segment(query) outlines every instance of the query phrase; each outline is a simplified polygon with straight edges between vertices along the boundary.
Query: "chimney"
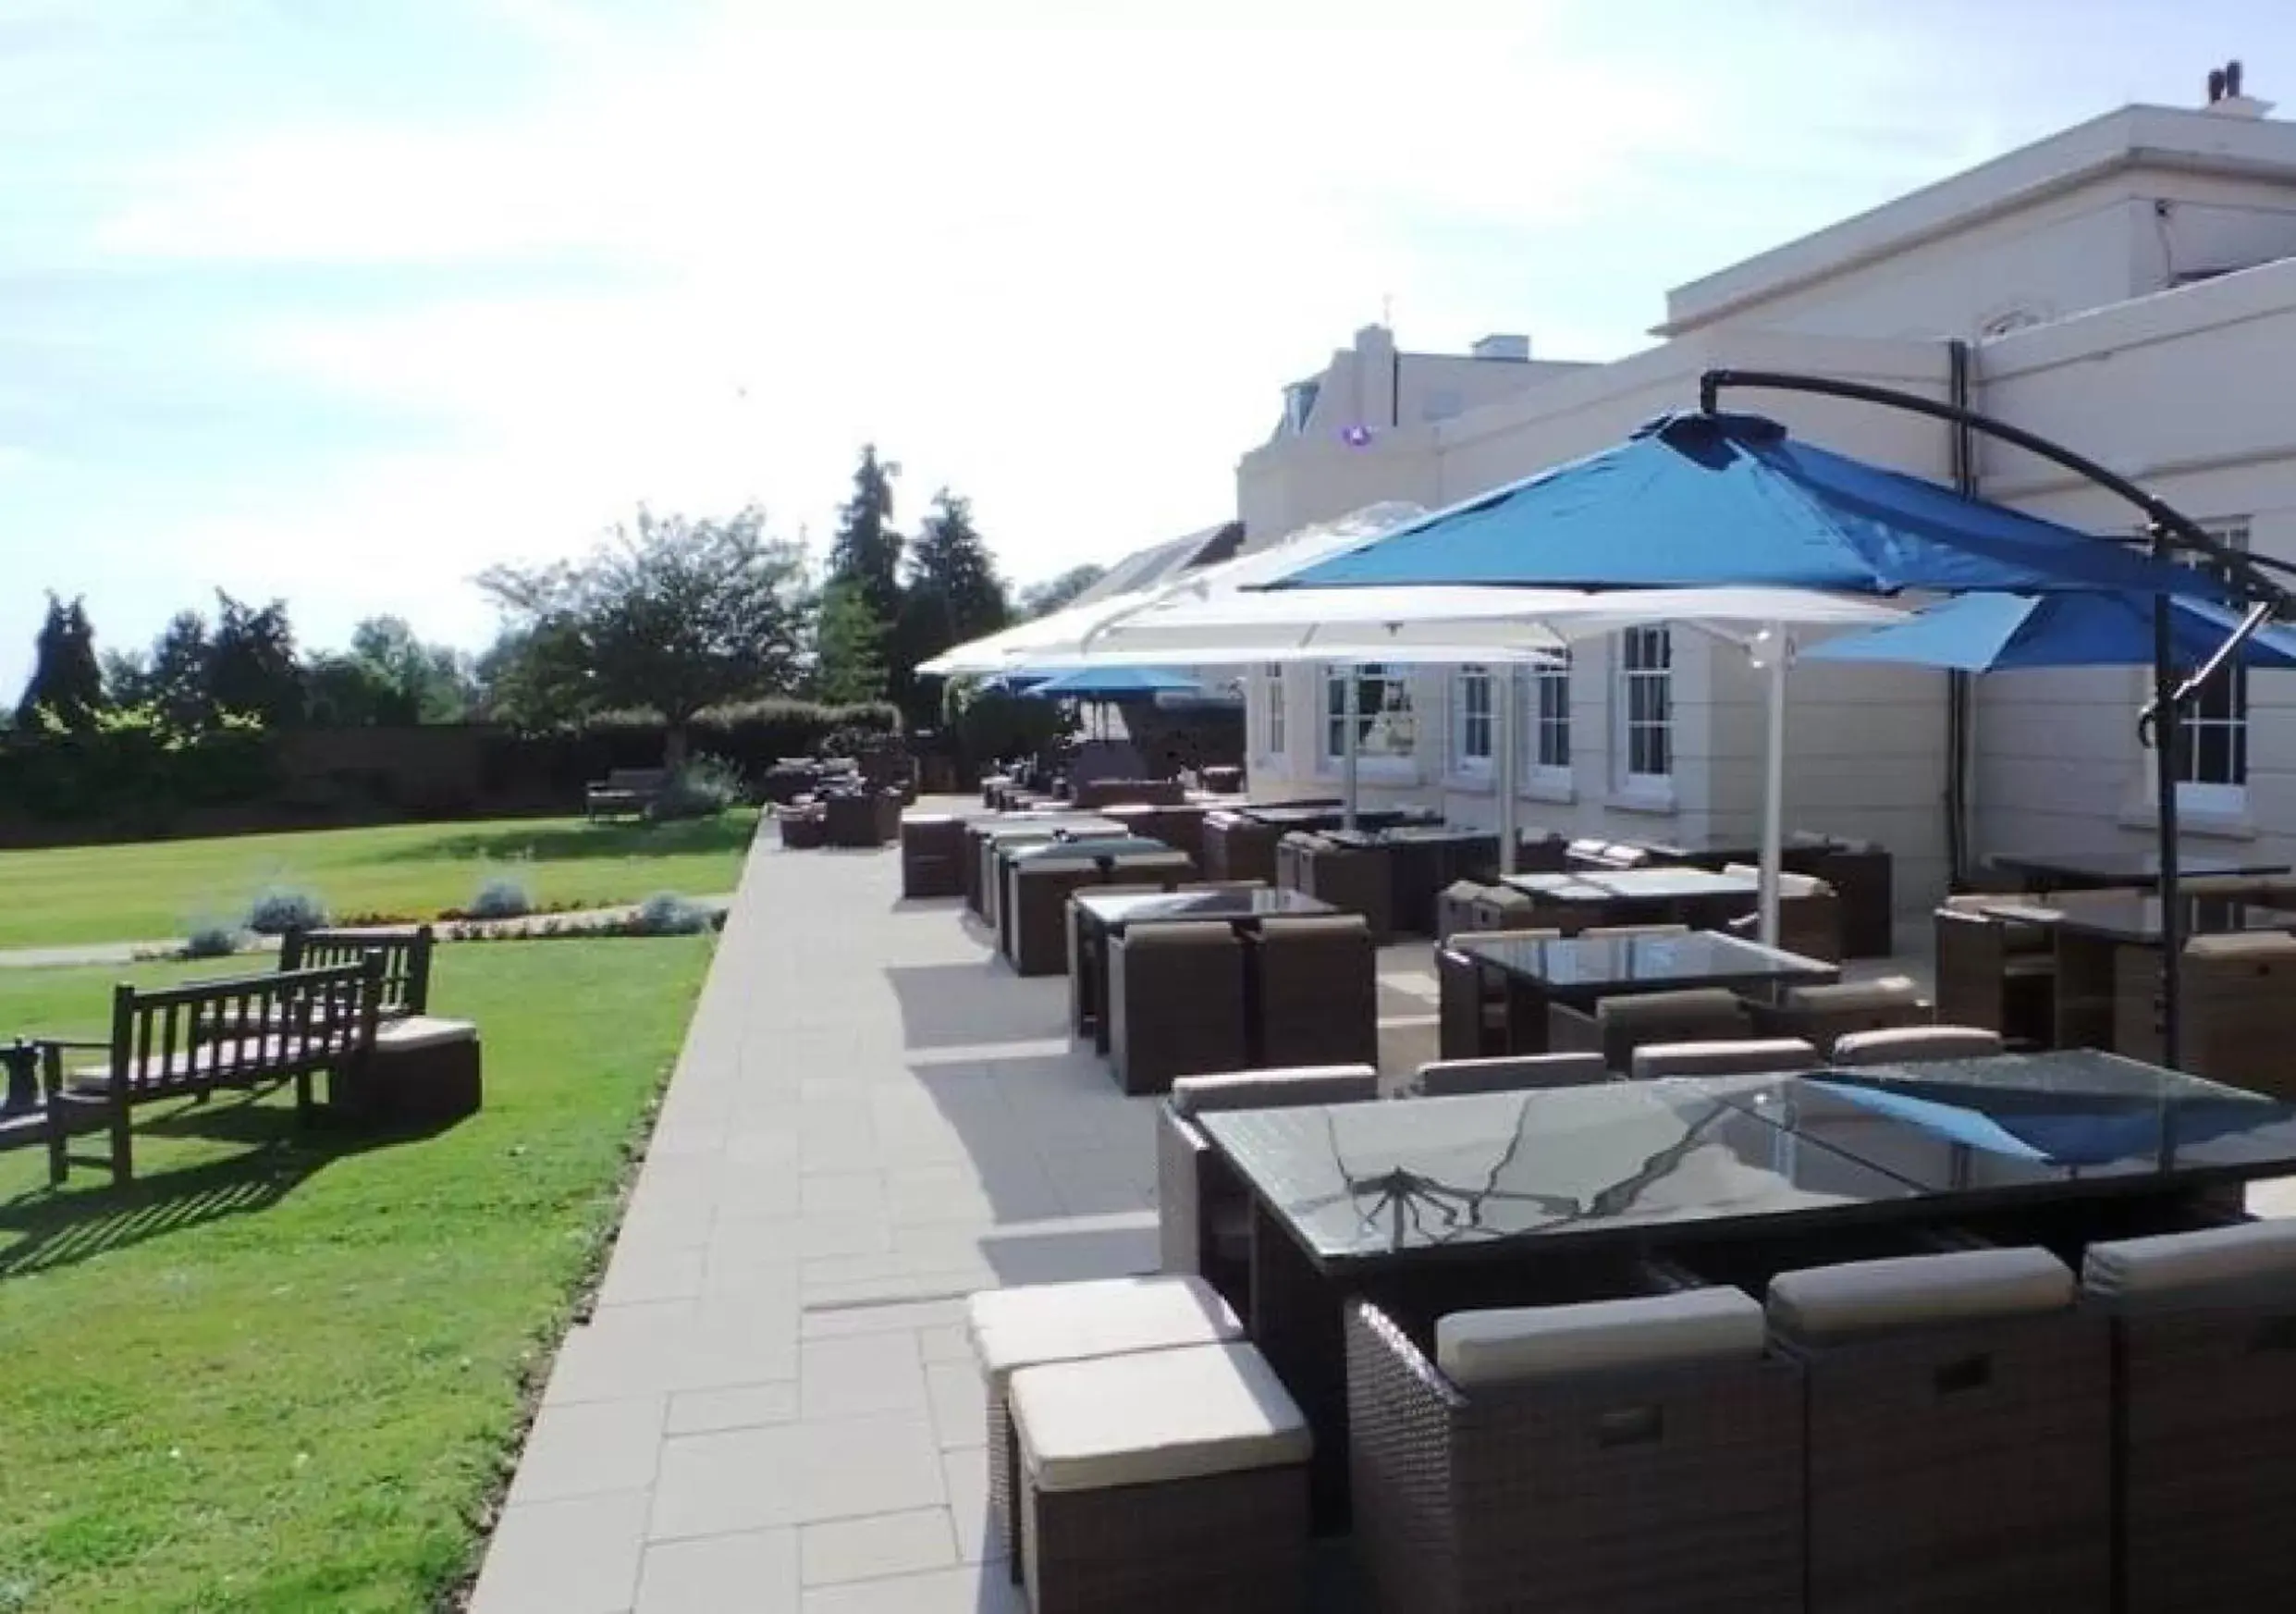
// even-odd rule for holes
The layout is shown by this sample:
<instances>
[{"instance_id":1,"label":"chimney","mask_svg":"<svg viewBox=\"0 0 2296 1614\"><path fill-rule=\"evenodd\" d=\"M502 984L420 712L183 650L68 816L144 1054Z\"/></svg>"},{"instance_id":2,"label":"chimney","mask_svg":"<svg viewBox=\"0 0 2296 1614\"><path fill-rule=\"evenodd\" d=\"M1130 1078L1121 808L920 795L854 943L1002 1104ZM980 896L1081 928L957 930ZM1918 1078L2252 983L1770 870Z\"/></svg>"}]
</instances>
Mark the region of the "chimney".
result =
<instances>
[{"instance_id":1,"label":"chimney","mask_svg":"<svg viewBox=\"0 0 2296 1614\"><path fill-rule=\"evenodd\" d=\"M2242 64L2236 59L2212 70L2207 75L2207 101L2204 110L2212 115L2260 120L2273 109L2273 104L2248 95L2244 92Z\"/></svg>"},{"instance_id":2,"label":"chimney","mask_svg":"<svg viewBox=\"0 0 2296 1614\"><path fill-rule=\"evenodd\" d=\"M1530 359L1530 342L1527 334L1489 334L1472 342L1470 350L1471 356L1479 360L1526 362Z\"/></svg>"}]
</instances>

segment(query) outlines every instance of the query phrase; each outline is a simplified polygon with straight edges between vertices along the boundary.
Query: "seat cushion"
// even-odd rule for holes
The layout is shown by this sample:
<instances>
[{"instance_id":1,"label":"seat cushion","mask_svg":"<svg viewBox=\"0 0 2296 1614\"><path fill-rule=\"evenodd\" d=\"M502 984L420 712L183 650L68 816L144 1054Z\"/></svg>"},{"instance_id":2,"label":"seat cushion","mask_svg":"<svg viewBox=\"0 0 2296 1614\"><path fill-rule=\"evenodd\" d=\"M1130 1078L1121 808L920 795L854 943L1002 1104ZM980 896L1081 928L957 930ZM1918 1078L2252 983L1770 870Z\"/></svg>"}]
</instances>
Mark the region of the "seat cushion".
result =
<instances>
[{"instance_id":1,"label":"seat cushion","mask_svg":"<svg viewBox=\"0 0 2296 1614\"><path fill-rule=\"evenodd\" d=\"M1523 1090L1594 1084L1611 1079L1601 1054L1590 1052L1568 1052L1529 1055L1434 1061L1420 1066L1414 1079L1414 1091L1424 1097Z\"/></svg>"},{"instance_id":2,"label":"seat cushion","mask_svg":"<svg viewBox=\"0 0 2296 1614\"><path fill-rule=\"evenodd\" d=\"M1779 1274L1769 1285L1767 1312L1779 1331L1808 1340L1832 1340L1908 1328L2051 1312L2069 1307L2074 1296L2074 1275L2057 1256L2035 1247L1918 1255L1850 1263Z\"/></svg>"},{"instance_id":3,"label":"seat cushion","mask_svg":"<svg viewBox=\"0 0 2296 1614\"><path fill-rule=\"evenodd\" d=\"M1998 1033L1981 1028L1955 1026L1912 1026L1845 1034L1835 1041L1830 1058L1836 1065L1864 1066L1934 1060L1980 1058L2002 1053L2004 1045Z\"/></svg>"},{"instance_id":4,"label":"seat cushion","mask_svg":"<svg viewBox=\"0 0 2296 1614\"><path fill-rule=\"evenodd\" d=\"M1309 1429L1297 1405L1256 1349L1241 1342L1187 1347L1030 1367L1013 1374L1009 1394L1028 1474L1039 1491L1087 1491L1196 1478L1307 1462L1313 1448Z\"/></svg>"},{"instance_id":5,"label":"seat cushion","mask_svg":"<svg viewBox=\"0 0 2296 1614\"><path fill-rule=\"evenodd\" d=\"M2296 1276L2296 1220L2265 1220L2218 1227L2096 1243L2087 1247L2082 1270L2083 1288L2101 1296L2118 1298L2180 1293L2261 1282L2281 1284Z\"/></svg>"},{"instance_id":6,"label":"seat cushion","mask_svg":"<svg viewBox=\"0 0 2296 1614\"><path fill-rule=\"evenodd\" d=\"M1796 1009L1846 1011L1891 1007L1922 1001L1918 984L1907 976L1887 976L1866 981L1790 987L1784 999L1787 1007Z\"/></svg>"},{"instance_id":7,"label":"seat cushion","mask_svg":"<svg viewBox=\"0 0 2296 1614\"><path fill-rule=\"evenodd\" d=\"M2296 935L2277 931L2243 931L2194 936L2185 944L2188 956L2205 959L2236 959L2264 961L2283 960L2296 955Z\"/></svg>"},{"instance_id":8,"label":"seat cushion","mask_svg":"<svg viewBox=\"0 0 2296 1614\"><path fill-rule=\"evenodd\" d=\"M472 1021L427 1016L410 1016L379 1024L374 1043L378 1052L407 1052L478 1040L478 1026Z\"/></svg>"},{"instance_id":9,"label":"seat cushion","mask_svg":"<svg viewBox=\"0 0 2296 1614\"><path fill-rule=\"evenodd\" d=\"M1715 988L1621 995L1603 998L1596 1005L1596 1020L1606 1027L1664 1023L1679 1019L1706 1019L1740 1013L1737 998L1725 989Z\"/></svg>"},{"instance_id":10,"label":"seat cushion","mask_svg":"<svg viewBox=\"0 0 2296 1614\"><path fill-rule=\"evenodd\" d=\"M1173 1109L1184 1116L1204 1112L1363 1102L1378 1097L1378 1073L1372 1066L1359 1064L1283 1068L1184 1077L1175 1079L1170 1091Z\"/></svg>"},{"instance_id":11,"label":"seat cushion","mask_svg":"<svg viewBox=\"0 0 2296 1614\"><path fill-rule=\"evenodd\" d=\"M1466 1386L1552 1378L1569 1374L1680 1364L1692 1361L1760 1358L1766 1333L1762 1305L1734 1287L1713 1287L1666 1294L1577 1304L1453 1312L1437 1319L1435 1337L1437 1366L1456 1384Z\"/></svg>"},{"instance_id":12,"label":"seat cushion","mask_svg":"<svg viewBox=\"0 0 2296 1614\"><path fill-rule=\"evenodd\" d=\"M1202 948L1240 950L1242 944L1232 929L1222 924L1191 921L1141 921L1127 925L1116 939L1114 945L1127 949Z\"/></svg>"},{"instance_id":13,"label":"seat cushion","mask_svg":"<svg viewBox=\"0 0 2296 1614\"><path fill-rule=\"evenodd\" d=\"M984 1376L999 1386L1019 1367L1241 1338L1244 1328L1232 1308L1208 1285L1194 1275L1172 1275L1115 1278L991 1289L973 1294L967 1303L967 1332Z\"/></svg>"},{"instance_id":14,"label":"seat cushion","mask_svg":"<svg viewBox=\"0 0 2296 1614\"><path fill-rule=\"evenodd\" d=\"M1823 1063L1811 1044L1799 1038L1749 1039L1645 1044L1633 1051L1630 1068L1634 1079L1651 1079L1667 1077L1718 1076L1819 1068Z\"/></svg>"}]
</instances>

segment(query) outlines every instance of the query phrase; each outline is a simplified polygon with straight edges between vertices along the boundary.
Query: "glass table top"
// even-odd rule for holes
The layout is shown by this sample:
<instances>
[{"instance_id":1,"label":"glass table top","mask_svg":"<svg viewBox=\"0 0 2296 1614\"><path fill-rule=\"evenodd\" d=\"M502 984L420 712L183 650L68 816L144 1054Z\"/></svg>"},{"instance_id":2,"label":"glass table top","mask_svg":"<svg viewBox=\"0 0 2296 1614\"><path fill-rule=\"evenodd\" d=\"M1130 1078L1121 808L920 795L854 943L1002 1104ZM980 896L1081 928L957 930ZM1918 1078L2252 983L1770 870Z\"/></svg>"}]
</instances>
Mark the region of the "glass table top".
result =
<instances>
[{"instance_id":1,"label":"glass table top","mask_svg":"<svg viewBox=\"0 0 2296 1614\"><path fill-rule=\"evenodd\" d=\"M2068 892L2037 901L2038 917L2048 917L2062 930L2116 941L2156 943L2162 937L2163 902L2160 897L2138 894ZM2253 930L2296 930L2296 910L2216 895L2179 897L2183 936Z\"/></svg>"},{"instance_id":2,"label":"glass table top","mask_svg":"<svg viewBox=\"0 0 2296 1614\"><path fill-rule=\"evenodd\" d=\"M1600 990L1639 985L1691 986L1779 979L1835 979L1838 967L1718 932L1703 930L1675 937L1584 937L1545 940L1458 933L1450 941L1453 948L1504 972L1554 990Z\"/></svg>"},{"instance_id":3,"label":"glass table top","mask_svg":"<svg viewBox=\"0 0 2296 1614\"><path fill-rule=\"evenodd\" d=\"M1082 859L1103 860L1116 857L1173 853L1175 849L1162 842L1143 837L1116 834L1029 844L1002 849L1001 855L1016 864L1041 859Z\"/></svg>"},{"instance_id":4,"label":"glass table top","mask_svg":"<svg viewBox=\"0 0 2296 1614\"><path fill-rule=\"evenodd\" d=\"M1123 826L1098 815L1065 814L1004 815L991 821L975 820L972 826L984 839L993 842L1049 837L1059 832L1111 834L1122 834Z\"/></svg>"},{"instance_id":5,"label":"glass table top","mask_svg":"<svg viewBox=\"0 0 2296 1614\"><path fill-rule=\"evenodd\" d=\"M1268 825L1295 826L1325 823L1339 825L1345 816L1343 806L1301 805L1243 809L1248 817ZM1440 824L1440 815L1426 808L1360 808L1357 815L1357 828L1379 829L1411 824Z\"/></svg>"},{"instance_id":6,"label":"glass table top","mask_svg":"<svg viewBox=\"0 0 2296 1614\"><path fill-rule=\"evenodd\" d=\"M2273 1099L2099 1051L2077 1050L1701 1084L1700 1090L1889 1173L1931 1193L2024 1188L2104 1177L2197 1175L2247 1177L2296 1173L2296 1108Z\"/></svg>"},{"instance_id":7,"label":"glass table top","mask_svg":"<svg viewBox=\"0 0 2296 1614\"><path fill-rule=\"evenodd\" d=\"M2106 850L2088 852L2001 854L1992 857L1995 864L2007 869L2069 876L2106 882L2149 882L2158 880L2161 865L2157 851ZM2179 852L2178 866L2180 876L2265 875L2290 872L2290 863L2262 856Z\"/></svg>"},{"instance_id":8,"label":"glass table top","mask_svg":"<svg viewBox=\"0 0 2296 1614\"><path fill-rule=\"evenodd\" d=\"M1688 867L1660 868L1508 876L1504 883L1531 894L1561 901L1609 901L1623 898L1651 899L1741 896L1758 894L1758 882L1750 878Z\"/></svg>"},{"instance_id":9,"label":"glass table top","mask_svg":"<svg viewBox=\"0 0 2296 1614\"><path fill-rule=\"evenodd\" d=\"M1918 1198L1909 1183L1770 1124L1753 1108L1687 1090L1619 1082L1560 1090L1209 1114L1197 1124L1319 1262L1342 1264L1508 1240L1648 1237L1655 1229L1836 1212Z\"/></svg>"},{"instance_id":10,"label":"glass table top","mask_svg":"<svg viewBox=\"0 0 2296 1614\"><path fill-rule=\"evenodd\" d=\"M1219 920L1231 921L1273 916L1322 916L1339 911L1332 905L1291 889L1262 887L1174 893L1077 893L1070 899L1111 931L1135 921Z\"/></svg>"}]
</instances>

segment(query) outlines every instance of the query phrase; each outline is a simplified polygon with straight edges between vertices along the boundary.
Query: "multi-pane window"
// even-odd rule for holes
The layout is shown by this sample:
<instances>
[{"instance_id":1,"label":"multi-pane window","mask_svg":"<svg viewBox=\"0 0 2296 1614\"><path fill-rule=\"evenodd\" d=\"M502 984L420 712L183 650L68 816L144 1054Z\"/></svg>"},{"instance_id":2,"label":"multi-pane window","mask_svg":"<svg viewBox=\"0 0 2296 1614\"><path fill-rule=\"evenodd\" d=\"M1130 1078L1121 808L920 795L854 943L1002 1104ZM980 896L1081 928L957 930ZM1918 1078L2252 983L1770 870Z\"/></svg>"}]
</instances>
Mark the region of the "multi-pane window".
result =
<instances>
[{"instance_id":1,"label":"multi-pane window","mask_svg":"<svg viewBox=\"0 0 2296 1614\"><path fill-rule=\"evenodd\" d=\"M1377 663L1365 663L1353 669L1357 687L1357 755L1364 758L1409 758L1414 753L1415 734L1409 689L1402 670ZM1345 713L1347 668L1333 665L1326 670L1323 758L1335 761L1345 754Z\"/></svg>"},{"instance_id":2,"label":"multi-pane window","mask_svg":"<svg viewBox=\"0 0 2296 1614\"><path fill-rule=\"evenodd\" d=\"M1467 663L1456 669L1452 688L1454 771L1465 774L1488 772L1493 755L1493 682L1490 667Z\"/></svg>"},{"instance_id":3,"label":"multi-pane window","mask_svg":"<svg viewBox=\"0 0 2296 1614\"><path fill-rule=\"evenodd\" d=\"M1621 635L1619 661L1622 726L1621 741L1625 777L1628 782L1669 779L1673 773L1670 630L1662 626L1630 628Z\"/></svg>"},{"instance_id":4,"label":"multi-pane window","mask_svg":"<svg viewBox=\"0 0 2296 1614\"><path fill-rule=\"evenodd\" d=\"M1286 752L1286 695L1283 664L1270 663L1263 666L1263 728L1266 756L1281 758Z\"/></svg>"},{"instance_id":5,"label":"multi-pane window","mask_svg":"<svg viewBox=\"0 0 2296 1614\"><path fill-rule=\"evenodd\" d=\"M2246 669L2236 660L2209 680L2179 711L2178 771L2182 800L2196 807L2238 810L2244 795L2248 765L2248 692ZM2231 548L2245 548L2249 536L2245 522L2218 526L2211 534Z\"/></svg>"},{"instance_id":6,"label":"multi-pane window","mask_svg":"<svg viewBox=\"0 0 2296 1614\"><path fill-rule=\"evenodd\" d=\"M1571 688L1569 651L1559 650L1553 662L1536 666L1530 674L1532 696L1528 713L1530 731L1529 763L1534 775L1558 780L1567 776L1571 768Z\"/></svg>"}]
</instances>

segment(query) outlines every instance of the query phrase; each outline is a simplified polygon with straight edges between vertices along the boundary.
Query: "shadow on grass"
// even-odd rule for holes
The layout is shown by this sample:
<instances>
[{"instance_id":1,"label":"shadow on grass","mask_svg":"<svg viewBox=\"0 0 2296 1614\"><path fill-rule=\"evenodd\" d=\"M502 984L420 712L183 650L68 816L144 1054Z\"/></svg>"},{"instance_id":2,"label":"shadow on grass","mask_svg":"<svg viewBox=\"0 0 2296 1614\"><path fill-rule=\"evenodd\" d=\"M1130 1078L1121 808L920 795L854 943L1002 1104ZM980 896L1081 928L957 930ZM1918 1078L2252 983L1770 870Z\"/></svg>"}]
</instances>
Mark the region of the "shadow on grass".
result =
<instances>
[{"instance_id":1,"label":"shadow on grass","mask_svg":"<svg viewBox=\"0 0 2296 1614\"><path fill-rule=\"evenodd\" d=\"M515 824L452 833L386 853L377 861L429 863L440 860L502 861L527 859L544 863L610 858L661 857L740 852L748 846L755 831L755 819L746 814L662 824L604 823L541 828Z\"/></svg>"},{"instance_id":2,"label":"shadow on grass","mask_svg":"<svg viewBox=\"0 0 2296 1614\"><path fill-rule=\"evenodd\" d=\"M0 1281L58 1269L157 1238L270 1209L336 1161L429 1135L436 1130L354 1131L299 1123L291 1107L244 1101L186 1107L138 1126L138 1138L191 1138L246 1145L245 1152L208 1163L88 1189L41 1188L0 1203ZM103 1145L101 1133L75 1139L78 1149ZM83 1167L77 1154L74 1168L105 1177L106 1166Z\"/></svg>"}]
</instances>

